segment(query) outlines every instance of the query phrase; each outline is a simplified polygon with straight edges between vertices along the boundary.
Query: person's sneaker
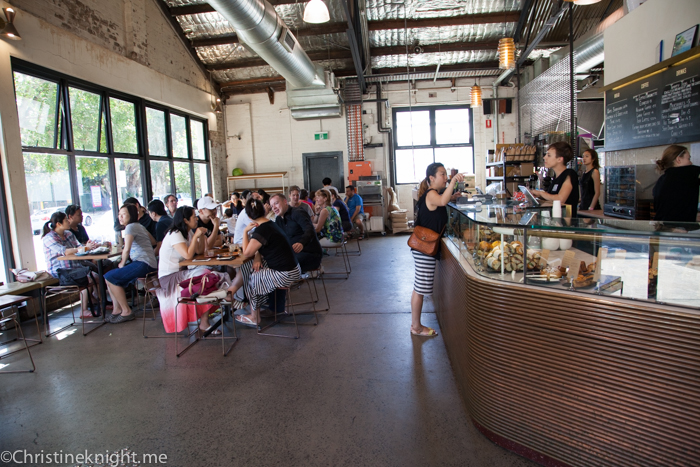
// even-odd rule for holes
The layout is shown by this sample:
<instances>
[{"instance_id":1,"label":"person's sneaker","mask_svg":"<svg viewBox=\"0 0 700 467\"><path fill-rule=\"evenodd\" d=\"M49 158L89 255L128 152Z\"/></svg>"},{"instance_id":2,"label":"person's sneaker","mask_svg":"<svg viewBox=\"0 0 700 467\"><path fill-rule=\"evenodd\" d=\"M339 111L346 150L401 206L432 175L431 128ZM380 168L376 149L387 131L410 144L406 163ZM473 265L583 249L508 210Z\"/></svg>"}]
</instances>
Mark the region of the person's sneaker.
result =
<instances>
[{"instance_id":1,"label":"person's sneaker","mask_svg":"<svg viewBox=\"0 0 700 467\"><path fill-rule=\"evenodd\" d=\"M117 324L133 320L135 319L135 317L133 313L132 313L128 315L119 315L113 320L115 321L110 321L114 324Z\"/></svg>"}]
</instances>

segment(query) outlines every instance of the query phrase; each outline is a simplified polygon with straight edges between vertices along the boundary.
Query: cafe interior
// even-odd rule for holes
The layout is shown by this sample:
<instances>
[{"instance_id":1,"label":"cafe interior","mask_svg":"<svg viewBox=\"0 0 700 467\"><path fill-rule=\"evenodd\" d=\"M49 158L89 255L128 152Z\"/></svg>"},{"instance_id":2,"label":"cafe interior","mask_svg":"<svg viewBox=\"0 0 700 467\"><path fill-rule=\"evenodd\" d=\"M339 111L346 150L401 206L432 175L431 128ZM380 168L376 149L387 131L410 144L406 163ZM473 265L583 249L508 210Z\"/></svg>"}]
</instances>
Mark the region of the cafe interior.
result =
<instances>
[{"instance_id":1,"label":"cafe interior","mask_svg":"<svg viewBox=\"0 0 700 467\"><path fill-rule=\"evenodd\" d=\"M657 163L672 144L691 166L700 162L700 1L689 0L0 0L0 314L0 462L9 465L114 465L235 466L239 465L700 466L700 222L697 178L670 190L691 194L670 204L690 206L690 218L664 217L658 191L671 174ZM213 330L200 332L195 319L179 332L166 332L159 308L157 273L139 280L126 291L136 319L126 324L109 323L110 296L99 286L93 316L81 317L78 295L49 275L42 230L54 213L79 204L90 240L107 246L103 255L88 256L102 285L104 261L118 261L122 234L116 230L121 206L132 197L144 207L173 195L182 208L209 196L217 205L246 190L290 195L290 186L319 191L328 177L344 199L348 185L364 200L362 231L345 232L342 242L325 250L321 266L282 290L261 326L242 326L231 302L205 302ZM421 184L433 162L441 162L454 185L435 269L433 294L422 303L422 323L438 331L434 338L409 334L416 266L407 242L415 233ZM182 268L203 266L237 276L247 262L222 230L223 249L202 251ZM575 199L556 199L558 174L551 162L552 145L572 149L565 168L576 176Z\"/></svg>"}]
</instances>

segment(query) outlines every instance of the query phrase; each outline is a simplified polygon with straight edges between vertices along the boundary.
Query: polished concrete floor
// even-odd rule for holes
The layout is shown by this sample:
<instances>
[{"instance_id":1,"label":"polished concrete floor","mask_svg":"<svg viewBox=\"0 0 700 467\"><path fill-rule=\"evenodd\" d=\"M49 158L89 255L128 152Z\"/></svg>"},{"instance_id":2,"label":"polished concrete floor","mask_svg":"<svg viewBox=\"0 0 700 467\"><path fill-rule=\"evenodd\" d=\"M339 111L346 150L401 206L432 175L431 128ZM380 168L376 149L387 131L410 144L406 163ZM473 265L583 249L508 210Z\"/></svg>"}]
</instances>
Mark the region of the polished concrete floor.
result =
<instances>
[{"instance_id":1,"label":"polished concrete floor","mask_svg":"<svg viewBox=\"0 0 700 467\"><path fill-rule=\"evenodd\" d=\"M363 256L351 258L353 272L348 280L326 280L333 308L320 316L319 326L302 326L300 340L258 337L252 329L238 327L240 340L229 355L222 358L220 342L202 341L177 359L174 339L143 339L140 320L103 327L84 338L78 330L55 337L32 349L37 367L35 374L0 374L0 451L25 451L29 454L110 453L125 450L138 456L145 454L165 455L166 465L187 467L210 466L530 466L534 464L491 443L473 427L459 395L442 338L422 339L409 335L413 266L405 236L368 238L362 242ZM424 324L437 327L432 301L425 302ZM23 366L26 357L12 356L1 361L6 370ZM71 462L47 463L44 459L23 465L79 465ZM338 257L325 261L327 271L340 266ZM148 322L152 332L156 332L158 323ZM154 465L144 460L136 465Z\"/></svg>"}]
</instances>

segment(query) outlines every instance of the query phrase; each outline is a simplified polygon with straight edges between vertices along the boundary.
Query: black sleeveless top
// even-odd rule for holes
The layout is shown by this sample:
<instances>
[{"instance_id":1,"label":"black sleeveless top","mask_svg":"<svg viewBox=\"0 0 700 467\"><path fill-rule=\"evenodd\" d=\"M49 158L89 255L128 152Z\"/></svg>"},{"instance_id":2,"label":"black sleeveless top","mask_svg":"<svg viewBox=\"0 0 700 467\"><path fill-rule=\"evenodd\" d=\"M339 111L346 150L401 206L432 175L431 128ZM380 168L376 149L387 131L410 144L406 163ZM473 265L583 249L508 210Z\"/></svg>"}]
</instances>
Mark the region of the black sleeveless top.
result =
<instances>
[{"instance_id":1,"label":"black sleeveless top","mask_svg":"<svg viewBox=\"0 0 700 467\"><path fill-rule=\"evenodd\" d=\"M426 204L426 198L428 193L435 190L433 189L429 189L420 198L417 203L417 215L415 221L415 226L420 226L428 228L438 233L442 233L447 223L448 218L446 206L438 206L434 211L430 211ZM437 256L439 256L439 247L438 252Z\"/></svg>"},{"instance_id":2,"label":"black sleeveless top","mask_svg":"<svg viewBox=\"0 0 700 467\"><path fill-rule=\"evenodd\" d=\"M580 180L581 195L581 199L579 209L584 210L588 210L592 202L595 195L595 187L594 182L592 178L592 174L594 169L588 171L583 173ZM600 209L599 201L597 199L594 209Z\"/></svg>"},{"instance_id":3,"label":"black sleeveless top","mask_svg":"<svg viewBox=\"0 0 700 467\"><path fill-rule=\"evenodd\" d=\"M572 185L572 190L568 197L561 205L567 204L572 206L572 217L577 217L577 210L579 203L579 186L577 173L573 170L568 168L553 180L547 192L550 194L558 194L567 178L569 178Z\"/></svg>"}]
</instances>

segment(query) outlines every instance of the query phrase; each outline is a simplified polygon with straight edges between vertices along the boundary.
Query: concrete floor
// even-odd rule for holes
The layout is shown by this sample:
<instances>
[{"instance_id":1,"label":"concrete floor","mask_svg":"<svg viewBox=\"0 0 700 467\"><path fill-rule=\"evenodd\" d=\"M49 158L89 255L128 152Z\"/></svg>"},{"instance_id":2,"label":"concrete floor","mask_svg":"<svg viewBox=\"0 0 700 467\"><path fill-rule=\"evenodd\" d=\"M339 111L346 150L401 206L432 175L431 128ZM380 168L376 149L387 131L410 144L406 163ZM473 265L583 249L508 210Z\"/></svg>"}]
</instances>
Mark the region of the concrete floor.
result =
<instances>
[{"instance_id":1,"label":"concrete floor","mask_svg":"<svg viewBox=\"0 0 700 467\"><path fill-rule=\"evenodd\" d=\"M349 280L326 280L332 304L331 312L320 316L320 325L301 327L301 340L258 337L252 329L238 327L240 340L228 357L222 357L219 342L200 342L181 357L176 359L173 339L142 339L140 320L118 325L106 325L84 338L78 330L60 340L55 337L32 349L37 367L37 373L0 375L0 451L24 450L28 453L111 453L124 449L136 454L165 454L169 466L427 466L529 466L536 465L491 443L473 427L460 398L442 338L421 339L409 335L413 263L404 236L373 237L362 242L363 256L351 258L353 271ZM424 324L437 327L432 301L426 301ZM13 356L2 360L8 370L24 365L26 357ZM78 465L70 462L42 463L35 461L23 465ZM324 262L327 271L338 266L338 257ZM154 333L158 324L148 323Z\"/></svg>"}]
</instances>

